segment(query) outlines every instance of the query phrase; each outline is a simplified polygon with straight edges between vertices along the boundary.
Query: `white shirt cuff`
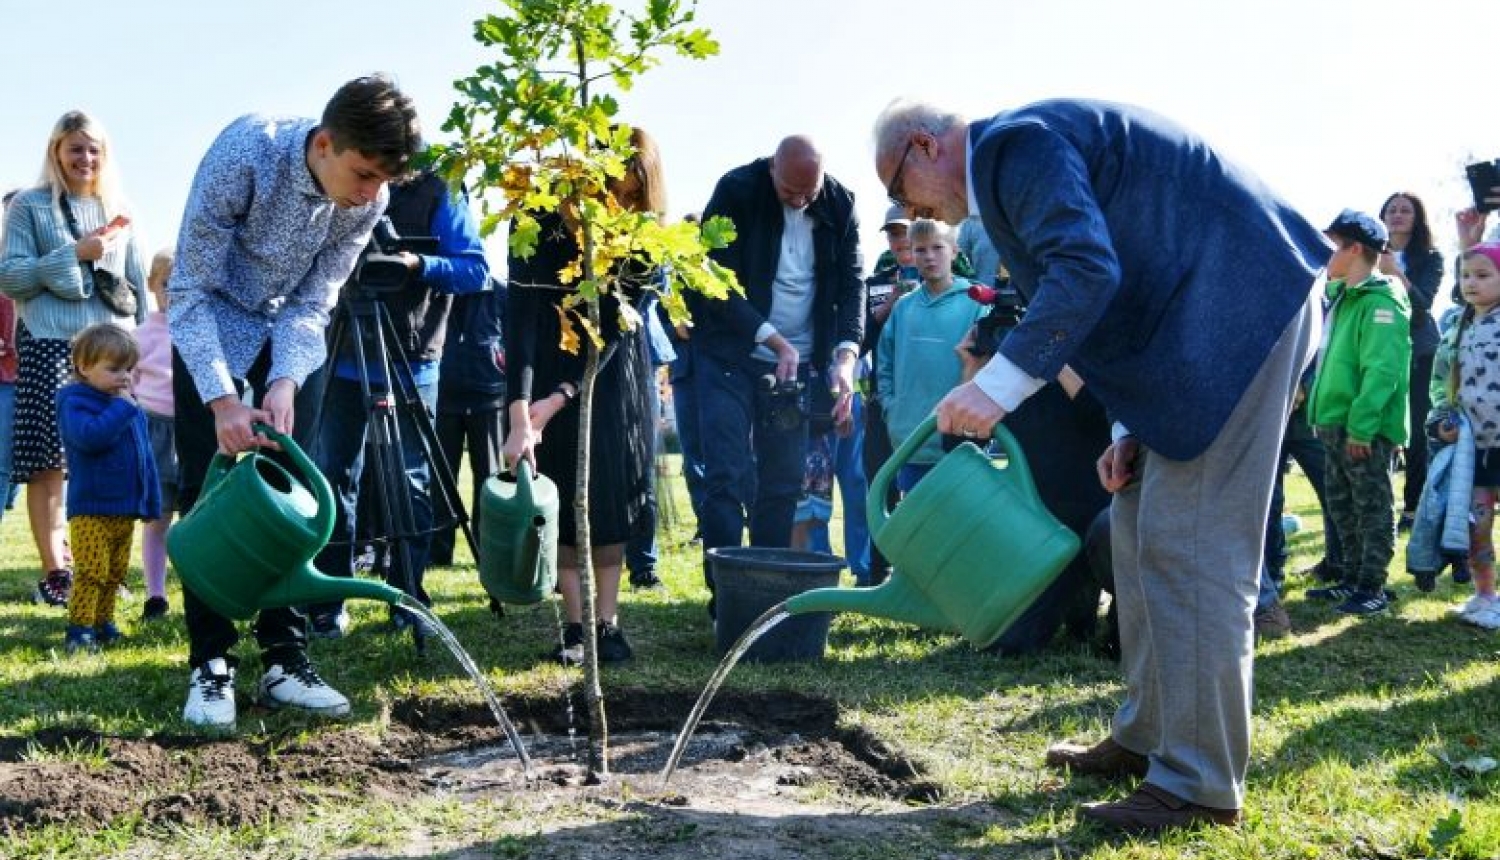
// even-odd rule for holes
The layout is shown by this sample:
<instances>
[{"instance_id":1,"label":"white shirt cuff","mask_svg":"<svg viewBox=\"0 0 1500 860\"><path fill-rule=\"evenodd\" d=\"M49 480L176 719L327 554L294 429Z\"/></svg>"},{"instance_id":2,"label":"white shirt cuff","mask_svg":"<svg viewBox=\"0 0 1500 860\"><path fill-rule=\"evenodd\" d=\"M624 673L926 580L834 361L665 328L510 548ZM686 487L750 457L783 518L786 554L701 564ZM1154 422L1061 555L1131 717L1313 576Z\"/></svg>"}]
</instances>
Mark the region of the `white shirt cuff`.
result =
<instances>
[{"instance_id":1,"label":"white shirt cuff","mask_svg":"<svg viewBox=\"0 0 1500 860\"><path fill-rule=\"evenodd\" d=\"M1015 411L1023 401L1042 387L1046 381L1031 376L997 352L986 365L975 376L973 381L988 397L999 405L1008 413Z\"/></svg>"},{"instance_id":2,"label":"white shirt cuff","mask_svg":"<svg viewBox=\"0 0 1500 860\"><path fill-rule=\"evenodd\" d=\"M762 344L771 336L778 332L771 323L765 321L757 330L755 336L755 343Z\"/></svg>"},{"instance_id":3,"label":"white shirt cuff","mask_svg":"<svg viewBox=\"0 0 1500 860\"><path fill-rule=\"evenodd\" d=\"M1128 436L1132 435L1128 428L1120 422L1113 422L1111 429L1111 435L1112 441L1116 442Z\"/></svg>"}]
</instances>

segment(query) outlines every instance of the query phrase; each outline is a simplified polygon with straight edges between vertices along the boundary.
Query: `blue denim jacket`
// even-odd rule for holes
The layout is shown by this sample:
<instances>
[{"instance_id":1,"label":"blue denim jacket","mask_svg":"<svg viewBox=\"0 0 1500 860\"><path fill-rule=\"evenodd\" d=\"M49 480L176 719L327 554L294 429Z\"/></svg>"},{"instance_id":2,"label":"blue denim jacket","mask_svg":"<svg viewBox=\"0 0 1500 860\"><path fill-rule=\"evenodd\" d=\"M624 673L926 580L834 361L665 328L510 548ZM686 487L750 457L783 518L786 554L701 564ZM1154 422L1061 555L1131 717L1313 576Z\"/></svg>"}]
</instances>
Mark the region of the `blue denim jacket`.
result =
<instances>
[{"instance_id":1,"label":"blue denim jacket","mask_svg":"<svg viewBox=\"0 0 1500 860\"><path fill-rule=\"evenodd\" d=\"M1446 559L1467 557L1469 549L1468 519L1475 461L1475 448L1471 426L1462 414L1454 414L1460 436L1454 443L1445 446L1432 457L1409 537L1407 552L1407 569L1411 574L1440 572Z\"/></svg>"}]
</instances>

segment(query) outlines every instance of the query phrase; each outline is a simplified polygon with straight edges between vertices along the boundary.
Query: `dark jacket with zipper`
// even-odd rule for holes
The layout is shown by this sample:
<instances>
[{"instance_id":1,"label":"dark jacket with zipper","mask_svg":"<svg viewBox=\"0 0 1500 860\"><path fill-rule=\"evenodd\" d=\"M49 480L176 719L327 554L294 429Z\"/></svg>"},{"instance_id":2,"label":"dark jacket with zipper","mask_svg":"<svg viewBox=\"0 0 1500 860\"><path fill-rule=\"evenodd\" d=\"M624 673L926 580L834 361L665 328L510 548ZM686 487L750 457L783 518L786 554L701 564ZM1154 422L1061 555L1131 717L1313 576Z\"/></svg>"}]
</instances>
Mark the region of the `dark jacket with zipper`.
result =
<instances>
[{"instance_id":1,"label":"dark jacket with zipper","mask_svg":"<svg viewBox=\"0 0 1500 860\"><path fill-rule=\"evenodd\" d=\"M732 294L724 300L709 299L691 291L686 296L694 319L693 340L695 347L727 360L741 361L755 349L755 333L770 315L784 224L783 207L770 177L770 158L763 158L729 171L720 179L703 213L704 220L720 214L733 220L737 237L728 247L710 253L714 261L736 272L745 295ZM835 346L846 341L858 347L862 340L865 291L858 225L853 194L833 177L825 175L821 192L806 210L813 223L815 297L813 305L813 354L801 358L819 368L828 367Z\"/></svg>"}]
</instances>

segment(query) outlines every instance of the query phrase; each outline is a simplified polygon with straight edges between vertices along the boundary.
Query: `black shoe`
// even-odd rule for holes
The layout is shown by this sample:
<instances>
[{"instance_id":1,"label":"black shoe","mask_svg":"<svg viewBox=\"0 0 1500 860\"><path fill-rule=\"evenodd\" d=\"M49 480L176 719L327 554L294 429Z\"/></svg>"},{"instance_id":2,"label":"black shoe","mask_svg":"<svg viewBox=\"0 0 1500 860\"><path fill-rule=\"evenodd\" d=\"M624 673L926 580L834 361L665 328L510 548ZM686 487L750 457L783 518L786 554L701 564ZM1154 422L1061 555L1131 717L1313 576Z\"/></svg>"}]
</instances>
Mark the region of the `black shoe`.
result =
<instances>
[{"instance_id":1,"label":"black shoe","mask_svg":"<svg viewBox=\"0 0 1500 860\"><path fill-rule=\"evenodd\" d=\"M1412 528L1414 523L1415 513L1407 511L1400 514L1398 521L1398 532L1409 532Z\"/></svg>"},{"instance_id":2,"label":"black shoe","mask_svg":"<svg viewBox=\"0 0 1500 860\"><path fill-rule=\"evenodd\" d=\"M1389 600L1383 592L1356 591L1336 608L1339 612L1359 616L1370 615L1385 611L1389 606Z\"/></svg>"},{"instance_id":3,"label":"black shoe","mask_svg":"<svg viewBox=\"0 0 1500 860\"><path fill-rule=\"evenodd\" d=\"M165 618L169 611L169 603L165 597L154 596L147 599L143 607L142 616L142 621L153 621Z\"/></svg>"},{"instance_id":4,"label":"black shoe","mask_svg":"<svg viewBox=\"0 0 1500 860\"><path fill-rule=\"evenodd\" d=\"M583 636L583 627L581 623L567 623L564 629L562 643L551 651L550 659L563 665L568 666L582 665L584 659Z\"/></svg>"},{"instance_id":5,"label":"black shoe","mask_svg":"<svg viewBox=\"0 0 1500 860\"><path fill-rule=\"evenodd\" d=\"M313 617L309 626L309 634L313 637L332 640L342 638L347 632L349 625L349 616L345 610L341 609L337 611L321 613Z\"/></svg>"},{"instance_id":6,"label":"black shoe","mask_svg":"<svg viewBox=\"0 0 1500 860\"><path fill-rule=\"evenodd\" d=\"M632 588L640 590L659 590L664 588L664 584L656 573L654 569L648 568L640 571L632 571L629 575L629 582Z\"/></svg>"},{"instance_id":7,"label":"black shoe","mask_svg":"<svg viewBox=\"0 0 1500 860\"><path fill-rule=\"evenodd\" d=\"M1341 583L1337 585L1308 589L1305 593L1306 597L1313 600L1332 602L1336 601L1342 603L1358 592L1354 585Z\"/></svg>"},{"instance_id":8,"label":"black shoe","mask_svg":"<svg viewBox=\"0 0 1500 860\"><path fill-rule=\"evenodd\" d=\"M430 632L426 621L408 609L392 606L390 610L390 622L395 633L401 633L412 629L414 637L425 638Z\"/></svg>"},{"instance_id":9,"label":"black shoe","mask_svg":"<svg viewBox=\"0 0 1500 860\"><path fill-rule=\"evenodd\" d=\"M1452 578L1455 584L1466 584L1470 582L1472 578L1470 569L1467 560L1460 560L1454 562L1451 569Z\"/></svg>"},{"instance_id":10,"label":"black shoe","mask_svg":"<svg viewBox=\"0 0 1500 860\"><path fill-rule=\"evenodd\" d=\"M1418 591L1425 593L1430 593L1435 590L1436 580L1436 574L1431 572L1412 572Z\"/></svg>"},{"instance_id":11,"label":"black shoe","mask_svg":"<svg viewBox=\"0 0 1500 860\"><path fill-rule=\"evenodd\" d=\"M601 622L597 628L597 638L598 658L601 663L612 663L630 660L633 655L633 650L619 626L606 622Z\"/></svg>"}]
</instances>

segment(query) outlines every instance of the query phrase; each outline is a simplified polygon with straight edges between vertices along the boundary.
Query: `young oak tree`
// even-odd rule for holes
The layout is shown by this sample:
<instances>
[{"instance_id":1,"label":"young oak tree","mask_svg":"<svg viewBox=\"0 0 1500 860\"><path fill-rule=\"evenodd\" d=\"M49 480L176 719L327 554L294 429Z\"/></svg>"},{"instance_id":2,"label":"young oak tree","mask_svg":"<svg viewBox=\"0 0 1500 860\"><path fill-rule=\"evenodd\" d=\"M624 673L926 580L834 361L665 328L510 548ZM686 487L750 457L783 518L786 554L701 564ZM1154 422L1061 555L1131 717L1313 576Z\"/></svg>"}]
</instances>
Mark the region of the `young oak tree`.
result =
<instances>
[{"instance_id":1,"label":"young oak tree","mask_svg":"<svg viewBox=\"0 0 1500 860\"><path fill-rule=\"evenodd\" d=\"M607 189L611 180L621 178L632 152L629 127L617 119L620 106L615 93L629 92L637 77L655 67L665 53L700 60L716 54L719 48L706 29L693 28L696 0L648 0L629 12L602 0L500 0L504 10L475 22L475 39L499 55L454 85L460 94L443 127L457 139L432 148L432 159L446 179L466 182L482 205L481 233L489 235L503 222L510 221L509 248L515 256L530 257L539 239L538 213L559 211L573 231L580 255L557 274L568 291L563 301L563 350L585 350L586 366L576 405L580 408L575 509L583 607L585 696L590 715L589 770L596 776L608 774L608 731L597 661L596 614L587 495L594 382L599 370L603 325L629 330L644 324L628 301L620 301L618 319L601 319L599 297L620 291L630 263L664 271L669 288L661 291L661 302L674 322L686 321L685 289L720 299L740 288L733 273L708 259L707 251L726 246L734 237L732 223L720 217L703 224L666 222L653 213L631 211L619 205ZM577 322L587 337L574 336L569 321Z\"/></svg>"}]
</instances>

